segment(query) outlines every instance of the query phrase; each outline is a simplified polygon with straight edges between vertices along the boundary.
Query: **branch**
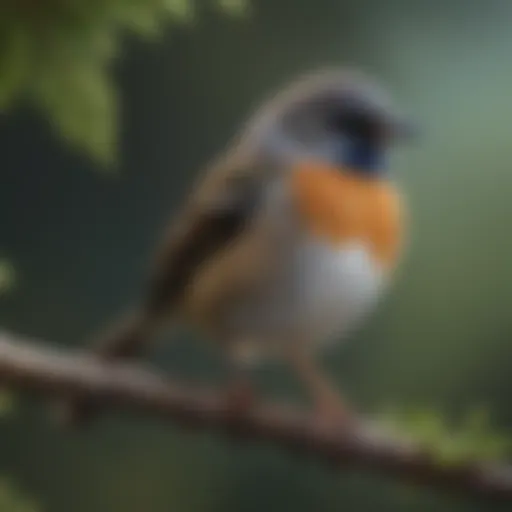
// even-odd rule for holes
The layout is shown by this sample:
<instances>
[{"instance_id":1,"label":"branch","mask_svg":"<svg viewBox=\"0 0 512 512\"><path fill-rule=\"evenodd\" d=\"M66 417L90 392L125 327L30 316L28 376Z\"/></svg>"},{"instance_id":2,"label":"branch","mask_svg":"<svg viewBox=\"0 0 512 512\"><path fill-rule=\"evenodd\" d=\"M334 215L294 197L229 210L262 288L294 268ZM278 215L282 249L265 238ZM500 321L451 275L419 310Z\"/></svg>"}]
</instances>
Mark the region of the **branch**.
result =
<instances>
[{"instance_id":1,"label":"branch","mask_svg":"<svg viewBox=\"0 0 512 512\"><path fill-rule=\"evenodd\" d=\"M512 467L473 462L456 465L444 465L419 447L400 439L386 436L369 427L362 427L359 432L342 434L319 429L311 415L286 405L268 404L257 405L249 411L236 415L227 408L221 394L171 382L140 366L106 363L94 359L86 354L68 353L0 331L0 384L52 397L73 397L93 399L106 408L118 410L134 410L160 416L180 425L223 430L229 436L248 440L273 442L286 449L309 454L334 465L356 467L437 488L462 492L466 495L512 501Z\"/></svg>"}]
</instances>

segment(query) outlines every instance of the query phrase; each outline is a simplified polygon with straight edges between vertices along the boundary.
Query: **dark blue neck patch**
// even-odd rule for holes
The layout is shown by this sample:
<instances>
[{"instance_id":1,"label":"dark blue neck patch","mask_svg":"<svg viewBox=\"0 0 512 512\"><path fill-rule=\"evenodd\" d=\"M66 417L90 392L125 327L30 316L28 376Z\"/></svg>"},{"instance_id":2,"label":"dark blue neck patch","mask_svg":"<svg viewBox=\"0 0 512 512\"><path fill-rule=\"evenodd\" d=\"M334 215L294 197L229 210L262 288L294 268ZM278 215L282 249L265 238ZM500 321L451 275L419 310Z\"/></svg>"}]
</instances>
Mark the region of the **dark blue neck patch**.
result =
<instances>
[{"instance_id":1,"label":"dark blue neck patch","mask_svg":"<svg viewBox=\"0 0 512 512\"><path fill-rule=\"evenodd\" d=\"M340 157L342 166L352 169L355 172L371 175L379 174L385 172L386 168L385 150L378 144L373 141L361 139L353 139L345 142L342 149Z\"/></svg>"}]
</instances>

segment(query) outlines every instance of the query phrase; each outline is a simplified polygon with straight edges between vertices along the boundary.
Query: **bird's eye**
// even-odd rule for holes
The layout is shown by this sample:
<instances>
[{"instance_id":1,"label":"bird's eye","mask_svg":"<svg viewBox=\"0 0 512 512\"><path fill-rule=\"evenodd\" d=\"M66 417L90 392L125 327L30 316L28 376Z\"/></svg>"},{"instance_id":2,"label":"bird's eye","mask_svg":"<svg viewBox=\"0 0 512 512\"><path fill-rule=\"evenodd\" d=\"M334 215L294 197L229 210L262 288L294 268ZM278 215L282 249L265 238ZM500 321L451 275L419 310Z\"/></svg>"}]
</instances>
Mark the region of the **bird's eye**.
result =
<instances>
[{"instance_id":1,"label":"bird's eye","mask_svg":"<svg viewBox=\"0 0 512 512\"><path fill-rule=\"evenodd\" d=\"M329 128L333 129L340 133L359 138L366 139L370 139L376 137L379 131L378 126L374 119L366 112L360 110L344 109L330 116L329 123Z\"/></svg>"}]
</instances>

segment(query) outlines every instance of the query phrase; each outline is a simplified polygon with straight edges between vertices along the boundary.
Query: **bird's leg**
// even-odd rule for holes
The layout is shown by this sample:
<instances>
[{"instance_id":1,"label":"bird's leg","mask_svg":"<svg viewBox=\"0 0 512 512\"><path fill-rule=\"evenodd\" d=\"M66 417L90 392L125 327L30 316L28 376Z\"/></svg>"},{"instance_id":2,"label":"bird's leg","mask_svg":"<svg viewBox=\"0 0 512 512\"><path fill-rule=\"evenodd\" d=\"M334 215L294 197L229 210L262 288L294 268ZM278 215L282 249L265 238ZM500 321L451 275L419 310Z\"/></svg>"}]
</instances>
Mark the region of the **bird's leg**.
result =
<instances>
[{"instance_id":1,"label":"bird's leg","mask_svg":"<svg viewBox=\"0 0 512 512\"><path fill-rule=\"evenodd\" d=\"M312 399L319 424L328 428L349 428L353 427L356 420L356 417L340 393L333 385L315 359L313 355L304 350L303 348L296 347L289 351L289 360L296 374L307 389Z\"/></svg>"}]
</instances>

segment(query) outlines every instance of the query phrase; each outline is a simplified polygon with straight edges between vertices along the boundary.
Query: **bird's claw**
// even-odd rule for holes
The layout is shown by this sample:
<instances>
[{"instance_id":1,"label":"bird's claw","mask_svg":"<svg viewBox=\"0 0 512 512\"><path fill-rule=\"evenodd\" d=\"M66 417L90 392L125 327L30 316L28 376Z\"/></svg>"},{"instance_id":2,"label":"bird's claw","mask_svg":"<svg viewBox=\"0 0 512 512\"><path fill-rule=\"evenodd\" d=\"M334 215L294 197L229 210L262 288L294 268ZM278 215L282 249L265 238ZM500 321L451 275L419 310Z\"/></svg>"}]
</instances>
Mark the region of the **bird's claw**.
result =
<instances>
[{"instance_id":1,"label":"bird's claw","mask_svg":"<svg viewBox=\"0 0 512 512\"><path fill-rule=\"evenodd\" d=\"M358 416L344 405L328 403L322 403L317 405L314 415L315 426L320 430L333 435L336 434L348 434L357 432L360 424Z\"/></svg>"}]
</instances>

